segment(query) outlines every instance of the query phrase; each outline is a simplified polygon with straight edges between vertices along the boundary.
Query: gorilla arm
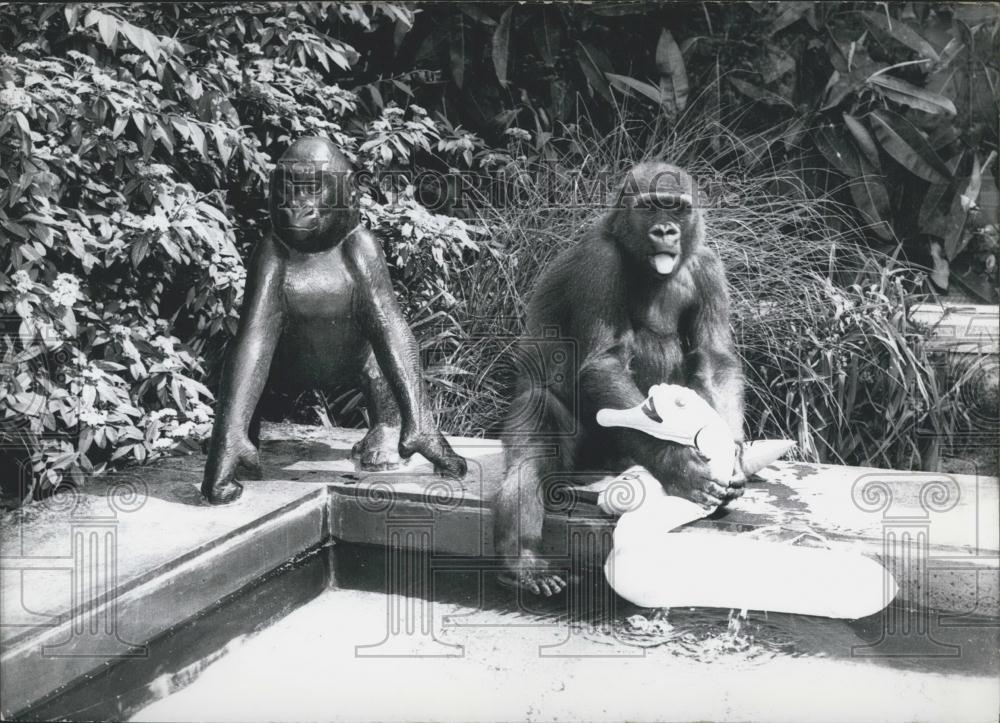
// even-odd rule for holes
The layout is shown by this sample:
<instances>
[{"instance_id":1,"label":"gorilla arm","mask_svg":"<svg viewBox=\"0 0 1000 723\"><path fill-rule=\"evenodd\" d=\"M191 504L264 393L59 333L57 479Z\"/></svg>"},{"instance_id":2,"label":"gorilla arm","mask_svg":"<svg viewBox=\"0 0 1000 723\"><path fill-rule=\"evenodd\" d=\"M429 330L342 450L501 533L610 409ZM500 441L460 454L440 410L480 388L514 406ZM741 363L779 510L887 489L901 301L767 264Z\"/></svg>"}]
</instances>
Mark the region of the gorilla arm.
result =
<instances>
[{"instance_id":1,"label":"gorilla arm","mask_svg":"<svg viewBox=\"0 0 1000 723\"><path fill-rule=\"evenodd\" d=\"M369 231L358 226L344 241L348 267L355 280L355 307L361 327L370 342L379 366L388 381L401 413L402 425L399 441L399 454L406 459L417 451L433 463L438 474L461 478L466 472L466 461L454 452L443 436L438 432L426 403L417 344L397 303L382 250L377 240Z\"/></svg>"},{"instance_id":2,"label":"gorilla arm","mask_svg":"<svg viewBox=\"0 0 1000 723\"><path fill-rule=\"evenodd\" d=\"M744 385L739 358L736 354L730 324L729 302L725 278L721 263L713 251L702 250L694 273L697 292L697 305L692 311L688 330L689 362L692 368L688 383L725 419L736 441L743 442Z\"/></svg>"},{"instance_id":3,"label":"gorilla arm","mask_svg":"<svg viewBox=\"0 0 1000 723\"><path fill-rule=\"evenodd\" d=\"M690 369L688 385L700 394L724 419L738 446L736 474L728 481L725 503L742 496L745 478L741 470L744 412L744 381L730 326L729 302L725 278L721 263L715 253L703 249L693 271L697 291L696 304L690 314L686 333L689 351L687 360Z\"/></svg>"},{"instance_id":4,"label":"gorilla arm","mask_svg":"<svg viewBox=\"0 0 1000 723\"><path fill-rule=\"evenodd\" d=\"M587 264L580 264L575 281L564 287L572 317L571 335L581 341L583 360L579 375L581 390L588 404L586 413L594 414L602 408L625 409L639 405L646 397L647 391L637 387L627 366L631 333L624 296L626 270L618 250L609 243L596 239L580 246ZM637 430L622 428L608 429L620 450L652 473L668 491L707 507L716 507L732 495L719 481L711 479L707 466L693 450L676 444L655 439Z\"/></svg>"},{"instance_id":5,"label":"gorilla arm","mask_svg":"<svg viewBox=\"0 0 1000 723\"><path fill-rule=\"evenodd\" d=\"M202 488L203 495L214 505L237 500L243 488L233 480L241 463L257 477L261 476L257 450L247 436L249 424L265 385L274 352L281 330L284 314L281 296L285 270L285 261L283 251L273 236L267 235L256 248L251 261L237 333L231 345L223 372L218 398L229 403L218 404Z\"/></svg>"}]
</instances>

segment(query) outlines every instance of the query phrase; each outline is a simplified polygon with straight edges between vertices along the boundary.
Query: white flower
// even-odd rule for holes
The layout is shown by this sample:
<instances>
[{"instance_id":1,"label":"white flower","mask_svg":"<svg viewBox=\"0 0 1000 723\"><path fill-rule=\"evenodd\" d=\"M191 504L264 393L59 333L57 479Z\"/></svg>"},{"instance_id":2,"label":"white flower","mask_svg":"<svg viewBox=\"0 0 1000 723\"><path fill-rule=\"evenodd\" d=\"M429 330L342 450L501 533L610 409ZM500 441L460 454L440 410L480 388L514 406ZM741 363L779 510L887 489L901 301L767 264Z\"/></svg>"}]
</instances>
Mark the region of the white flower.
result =
<instances>
[{"instance_id":1,"label":"white flower","mask_svg":"<svg viewBox=\"0 0 1000 723\"><path fill-rule=\"evenodd\" d=\"M159 163L155 163L149 164L141 162L137 164L138 175L145 178L168 178L171 173L171 168L165 164Z\"/></svg>"},{"instance_id":2,"label":"white flower","mask_svg":"<svg viewBox=\"0 0 1000 723\"><path fill-rule=\"evenodd\" d=\"M68 57L83 63L93 64L95 62L93 58L88 55L75 50L68 50L66 54Z\"/></svg>"},{"instance_id":3,"label":"white flower","mask_svg":"<svg viewBox=\"0 0 1000 723\"><path fill-rule=\"evenodd\" d=\"M199 424L204 424L210 422L212 418L212 411L210 407L204 403L199 401L197 401L191 404L191 409L188 415L192 420Z\"/></svg>"},{"instance_id":4,"label":"white flower","mask_svg":"<svg viewBox=\"0 0 1000 723\"><path fill-rule=\"evenodd\" d=\"M513 127L507 129L504 134L515 139L527 142L531 140L531 135L529 131L519 128Z\"/></svg>"},{"instance_id":5,"label":"white flower","mask_svg":"<svg viewBox=\"0 0 1000 723\"><path fill-rule=\"evenodd\" d=\"M106 411L99 410L91 406L80 409L78 416L80 423L90 427L95 427L102 426L107 422L108 416Z\"/></svg>"},{"instance_id":6,"label":"white flower","mask_svg":"<svg viewBox=\"0 0 1000 723\"><path fill-rule=\"evenodd\" d=\"M19 269L14 273L12 277L16 290L20 293L29 293L33 288L33 283L27 271L23 269Z\"/></svg>"},{"instance_id":7,"label":"white flower","mask_svg":"<svg viewBox=\"0 0 1000 723\"><path fill-rule=\"evenodd\" d=\"M68 308L72 307L79 297L79 279L72 274L60 273L53 283L53 287L50 296L51 300L58 306Z\"/></svg>"},{"instance_id":8,"label":"white flower","mask_svg":"<svg viewBox=\"0 0 1000 723\"><path fill-rule=\"evenodd\" d=\"M257 78L260 83L269 83L275 80L274 69L274 64L269 62L267 63L262 62L258 64L258 74Z\"/></svg>"},{"instance_id":9,"label":"white flower","mask_svg":"<svg viewBox=\"0 0 1000 723\"><path fill-rule=\"evenodd\" d=\"M6 88L0 91L0 107L5 107L7 112L26 111L30 110L32 103L31 97L21 88L14 87L12 83L8 83Z\"/></svg>"},{"instance_id":10,"label":"white flower","mask_svg":"<svg viewBox=\"0 0 1000 723\"><path fill-rule=\"evenodd\" d=\"M92 76L94 84L99 88L105 91L109 91L116 86L116 82L112 78L100 71L95 71Z\"/></svg>"},{"instance_id":11,"label":"white flower","mask_svg":"<svg viewBox=\"0 0 1000 723\"><path fill-rule=\"evenodd\" d=\"M152 231L166 232L170 227L169 221L165 216L159 215L150 215L142 218L140 225L141 230Z\"/></svg>"},{"instance_id":12,"label":"white flower","mask_svg":"<svg viewBox=\"0 0 1000 723\"><path fill-rule=\"evenodd\" d=\"M193 431L194 425L192 421L187 421L176 426L169 432L170 436L175 439L182 439L190 436Z\"/></svg>"},{"instance_id":13,"label":"white flower","mask_svg":"<svg viewBox=\"0 0 1000 723\"><path fill-rule=\"evenodd\" d=\"M174 444L173 440L168 437L160 437L152 445L154 450L162 450L172 448Z\"/></svg>"}]
</instances>

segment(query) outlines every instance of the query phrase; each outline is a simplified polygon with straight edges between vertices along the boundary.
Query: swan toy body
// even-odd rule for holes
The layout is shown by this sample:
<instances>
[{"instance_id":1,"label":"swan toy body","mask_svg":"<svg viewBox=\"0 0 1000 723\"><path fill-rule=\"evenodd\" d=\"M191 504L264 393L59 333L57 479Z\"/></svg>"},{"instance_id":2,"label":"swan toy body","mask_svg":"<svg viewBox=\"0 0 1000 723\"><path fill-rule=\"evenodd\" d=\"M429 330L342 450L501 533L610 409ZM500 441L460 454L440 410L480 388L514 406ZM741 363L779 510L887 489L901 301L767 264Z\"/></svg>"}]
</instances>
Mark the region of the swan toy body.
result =
<instances>
[{"instance_id":1,"label":"swan toy body","mask_svg":"<svg viewBox=\"0 0 1000 723\"><path fill-rule=\"evenodd\" d=\"M605 575L614 590L632 603L646 607L694 606L765 610L837 618L858 618L878 612L891 602L899 588L891 574L875 561L853 552L809 547L715 532L688 531L679 535L672 531L715 512L683 498L668 495L648 471L637 465L617 477L599 494L598 504L605 513L620 516L614 532L614 546L605 564ZM634 428L657 438L694 448L706 460L716 480L743 475L749 478L796 446L790 440L769 440L738 444L722 417L694 390L677 385L659 384L651 388L645 402L627 410L600 409L596 420L601 426Z\"/></svg>"}]
</instances>

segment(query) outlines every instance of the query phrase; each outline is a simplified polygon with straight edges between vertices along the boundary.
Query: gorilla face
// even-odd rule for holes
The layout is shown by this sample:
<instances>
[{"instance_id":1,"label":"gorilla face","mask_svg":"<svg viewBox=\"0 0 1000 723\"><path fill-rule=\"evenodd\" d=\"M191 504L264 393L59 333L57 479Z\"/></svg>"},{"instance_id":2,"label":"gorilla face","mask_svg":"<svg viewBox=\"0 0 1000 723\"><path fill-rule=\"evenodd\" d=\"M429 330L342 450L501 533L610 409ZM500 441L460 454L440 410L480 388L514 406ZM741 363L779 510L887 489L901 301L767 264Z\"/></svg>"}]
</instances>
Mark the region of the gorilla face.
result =
<instances>
[{"instance_id":1,"label":"gorilla face","mask_svg":"<svg viewBox=\"0 0 1000 723\"><path fill-rule=\"evenodd\" d=\"M662 277L671 275L692 247L694 234L692 210L690 206L673 198L664 199L657 198L646 200L639 200L630 213L631 237L630 247L640 261L644 261L655 274ZM660 200L665 200L675 208L661 206Z\"/></svg>"},{"instance_id":2,"label":"gorilla face","mask_svg":"<svg viewBox=\"0 0 1000 723\"><path fill-rule=\"evenodd\" d=\"M358 214L353 197L349 162L328 140L315 138L297 140L279 160L271 178L270 211L273 229L278 238L291 248L306 253L328 249L337 243L358 224Z\"/></svg>"},{"instance_id":3,"label":"gorilla face","mask_svg":"<svg viewBox=\"0 0 1000 723\"><path fill-rule=\"evenodd\" d=\"M637 166L627 177L619 199L619 209L615 213L614 233L619 243L631 257L650 273L659 278L669 278L695 250L702 234L700 211L694 206L695 192L692 178L682 169L663 163L650 163Z\"/></svg>"}]
</instances>

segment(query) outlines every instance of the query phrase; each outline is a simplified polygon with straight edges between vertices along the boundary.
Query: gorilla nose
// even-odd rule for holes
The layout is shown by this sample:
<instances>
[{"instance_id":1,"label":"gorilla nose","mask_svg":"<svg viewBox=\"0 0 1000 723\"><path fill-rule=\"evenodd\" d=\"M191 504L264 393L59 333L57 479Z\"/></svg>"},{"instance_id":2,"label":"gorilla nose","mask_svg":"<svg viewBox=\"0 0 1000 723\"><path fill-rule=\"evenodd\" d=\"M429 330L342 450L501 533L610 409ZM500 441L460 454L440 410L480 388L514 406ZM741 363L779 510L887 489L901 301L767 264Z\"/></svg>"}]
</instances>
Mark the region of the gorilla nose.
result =
<instances>
[{"instance_id":1,"label":"gorilla nose","mask_svg":"<svg viewBox=\"0 0 1000 723\"><path fill-rule=\"evenodd\" d=\"M676 224L670 223L668 224L656 224L649 229L649 236L652 241L658 245L674 246L679 242L680 236L680 229Z\"/></svg>"}]
</instances>

